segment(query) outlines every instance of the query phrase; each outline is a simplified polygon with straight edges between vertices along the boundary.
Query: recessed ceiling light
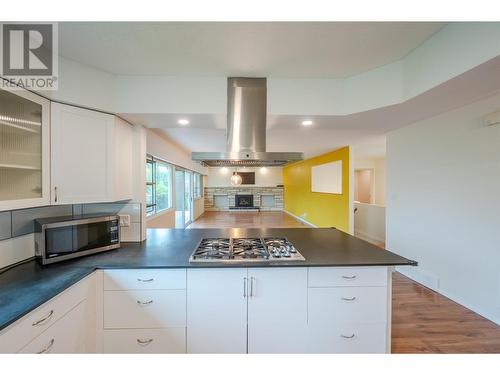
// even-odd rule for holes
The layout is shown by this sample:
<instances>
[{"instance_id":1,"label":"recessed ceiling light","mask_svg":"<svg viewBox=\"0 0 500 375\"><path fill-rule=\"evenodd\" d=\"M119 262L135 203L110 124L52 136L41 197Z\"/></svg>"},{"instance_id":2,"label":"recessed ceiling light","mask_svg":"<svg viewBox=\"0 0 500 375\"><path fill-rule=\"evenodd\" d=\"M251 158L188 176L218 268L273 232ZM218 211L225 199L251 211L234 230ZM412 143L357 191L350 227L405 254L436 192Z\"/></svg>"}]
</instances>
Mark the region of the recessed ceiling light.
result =
<instances>
[{"instance_id":1,"label":"recessed ceiling light","mask_svg":"<svg viewBox=\"0 0 500 375\"><path fill-rule=\"evenodd\" d=\"M189 120L185 119L179 119L178 122L178 124L183 125L188 125L190 123Z\"/></svg>"},{"instance_id":2,"label":"recessed ceiling light","mask_svg":"<svg viewBox=\"0 0 500 375\"><path fill-rule=\"evenodd\" d=\"M314 123L313 122L312 120L304 120L303 122L302 120L302 125L305 126L310 126Z\"/></svg>"}]
</instances>

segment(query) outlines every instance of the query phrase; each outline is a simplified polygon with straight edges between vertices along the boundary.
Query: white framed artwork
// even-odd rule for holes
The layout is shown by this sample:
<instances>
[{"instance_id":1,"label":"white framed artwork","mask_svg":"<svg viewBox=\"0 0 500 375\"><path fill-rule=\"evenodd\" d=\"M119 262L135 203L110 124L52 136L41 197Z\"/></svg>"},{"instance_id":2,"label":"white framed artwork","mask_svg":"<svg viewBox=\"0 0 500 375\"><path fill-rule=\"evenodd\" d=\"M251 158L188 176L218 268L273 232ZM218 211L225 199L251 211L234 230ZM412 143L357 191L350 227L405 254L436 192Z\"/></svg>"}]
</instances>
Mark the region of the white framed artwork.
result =
<instances>
[{"instance_id":1,"label":"white framed artwork","mask_svg":"<svg viewBox=\"0 0 500 375\"><path fill-rule=\"evenodd\" d=\"M336 194L342 194L342 160L332 162L323 164L312 167L311 174L311 191L314 192Z\"/></svg>"}]
</instances>

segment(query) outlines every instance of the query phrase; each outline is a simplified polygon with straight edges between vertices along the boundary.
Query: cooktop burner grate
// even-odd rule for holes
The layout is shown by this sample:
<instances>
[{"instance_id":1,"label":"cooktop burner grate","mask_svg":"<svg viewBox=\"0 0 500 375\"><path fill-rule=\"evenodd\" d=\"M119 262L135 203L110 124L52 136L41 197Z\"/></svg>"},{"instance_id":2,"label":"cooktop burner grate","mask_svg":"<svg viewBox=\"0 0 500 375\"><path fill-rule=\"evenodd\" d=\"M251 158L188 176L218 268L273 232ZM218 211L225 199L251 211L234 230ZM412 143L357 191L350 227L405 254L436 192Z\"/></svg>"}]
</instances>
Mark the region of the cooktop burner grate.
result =
<instances>
[{"instance_id":1,"label":"cooktop burner grate","mask_svg":"<svg viewBox=\"0 0 500 375\"><path fill-rule=\"evenodd\" d=\"M260 261L264 262L269 261L303 261L305 259L286 238L274 237L265 238L251 237L246 238L203 238L193 253L190 258L190 262L251 262Z\"/></svg>"}]
</instances>

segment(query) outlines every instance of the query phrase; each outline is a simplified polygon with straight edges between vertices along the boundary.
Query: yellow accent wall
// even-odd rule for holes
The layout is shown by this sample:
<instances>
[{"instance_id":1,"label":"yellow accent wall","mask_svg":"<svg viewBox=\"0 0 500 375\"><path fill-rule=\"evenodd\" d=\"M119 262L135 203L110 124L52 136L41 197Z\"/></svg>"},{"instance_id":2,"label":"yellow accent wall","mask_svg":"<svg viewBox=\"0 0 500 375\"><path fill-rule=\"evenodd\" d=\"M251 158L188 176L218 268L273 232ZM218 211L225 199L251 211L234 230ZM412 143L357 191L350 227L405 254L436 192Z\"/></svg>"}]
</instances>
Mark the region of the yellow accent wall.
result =
<instances>
[{"instance_id":1,"label":"yellow accent wall","mask_svg":"<svg viewBox=\"0 0 500 375\"><path fill-rule=\"evenodd\" d=\"M349 147L345 147L340 149L315 157L288 165L283 168L284 196L285 210L319 227L335 227L343 231L349 232ZM331 162L338 160L342 160L342 194L314 193L311 190L311 167Z\"/></svg>"}]
</instances>

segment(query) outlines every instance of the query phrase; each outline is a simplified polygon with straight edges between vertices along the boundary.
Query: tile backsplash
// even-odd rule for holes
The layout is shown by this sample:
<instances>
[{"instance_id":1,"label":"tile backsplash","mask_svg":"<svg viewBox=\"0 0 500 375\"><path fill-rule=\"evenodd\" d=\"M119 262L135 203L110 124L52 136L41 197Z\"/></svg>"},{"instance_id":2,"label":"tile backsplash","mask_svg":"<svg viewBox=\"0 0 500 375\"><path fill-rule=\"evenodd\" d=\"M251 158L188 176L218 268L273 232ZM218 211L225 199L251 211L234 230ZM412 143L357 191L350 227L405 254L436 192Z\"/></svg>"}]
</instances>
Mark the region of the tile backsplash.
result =
<instances>
[{"instance_id":1,"label":"tile backsplash","mask_svg":"<svg viewBox=\"0 0 500 375\"><path fill-rule=\"evenodd\" d=\"M125 201L123 202L100 203L48 206L7 211L0 212L0 268L24 259L34 256L34 241L30 239L34 230L34 220L40 218L87 214L102 214L106 213L117 214L130 215L130 227L121 227L121 240L125 242L136 242L140 241L141 235L141 204L136 202ZM30 249L25 248L30 245Z\"/></svg>"},{"instance_id":2,"label":"tile backsplash","mask_svg":"<svg viewBox=\"0 0 500 375\"><path fill-rule=\"evenodd\" d=\"M11 214L10 210L6 212L0 212L0 240L4 240L10 238L12 235L11 223L12 224Z\"/></svg>"},{"instance_id":3,"label":"tile backsplash","mask_svg":"<svg viewBox=\"0 0 500 375\"><path fill-rule=\"evenodd\" d=\"M34 232L34 219L41 218L73 215L72 214L72 205L63 205L61 206L51 206L32 208L11 211L12 219L12 237L16 237L32 233Z\"/></svg>"}]
</instances>

